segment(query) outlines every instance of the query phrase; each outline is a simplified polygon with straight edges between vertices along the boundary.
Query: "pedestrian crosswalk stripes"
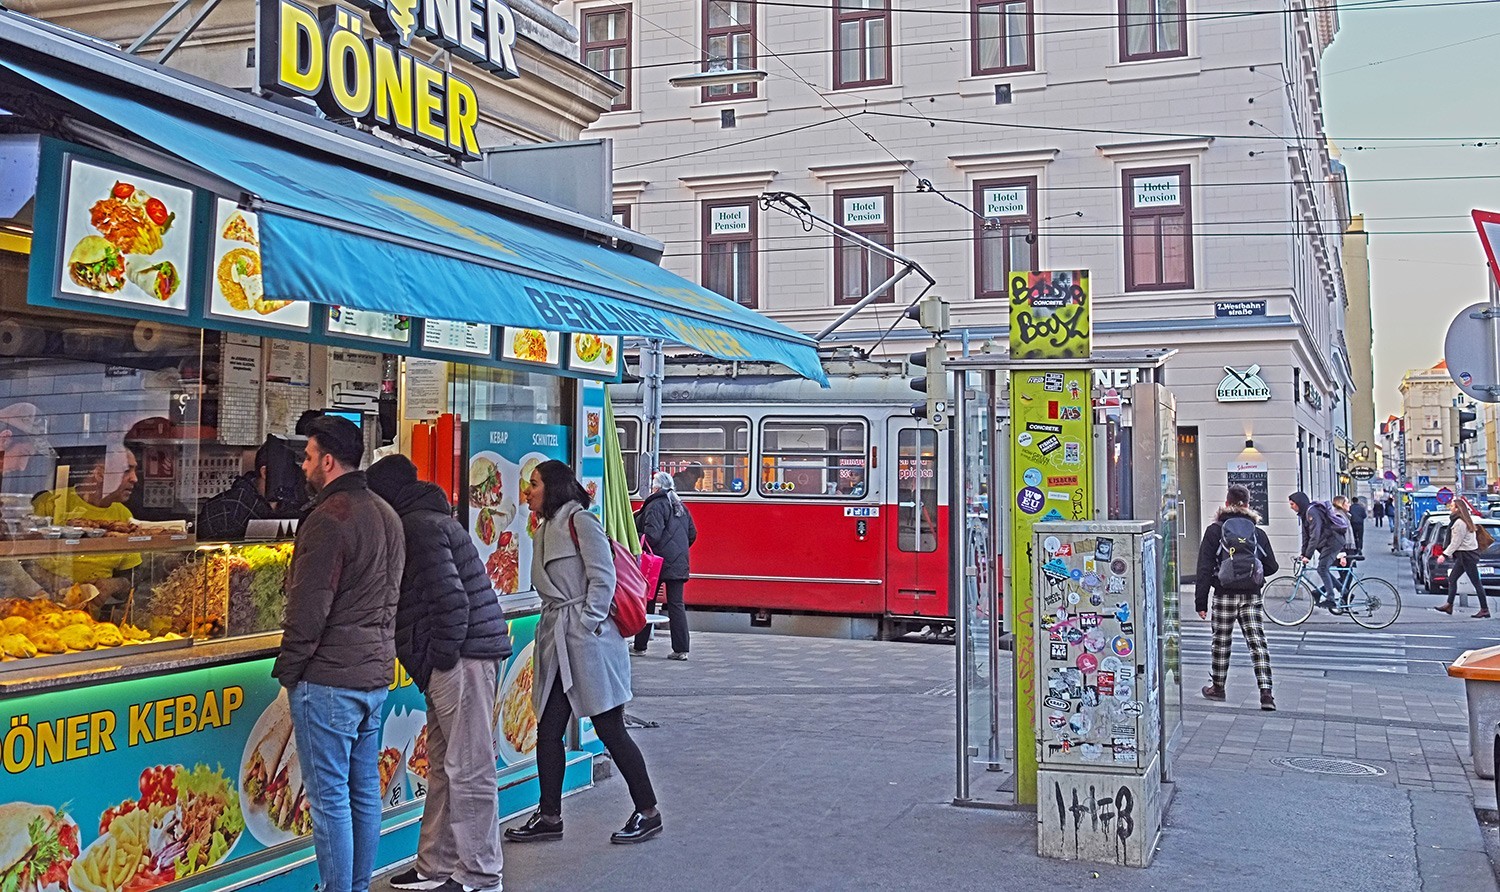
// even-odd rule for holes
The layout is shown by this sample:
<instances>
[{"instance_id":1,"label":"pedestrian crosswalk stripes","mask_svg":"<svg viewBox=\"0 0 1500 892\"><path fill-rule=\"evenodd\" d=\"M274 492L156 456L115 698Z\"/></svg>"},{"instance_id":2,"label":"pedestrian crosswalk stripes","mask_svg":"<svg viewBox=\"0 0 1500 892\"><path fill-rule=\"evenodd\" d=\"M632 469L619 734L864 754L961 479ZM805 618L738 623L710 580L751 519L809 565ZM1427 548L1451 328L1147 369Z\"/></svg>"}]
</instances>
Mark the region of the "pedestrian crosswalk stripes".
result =
<instances>
[{"instance_id":1,"label":"pedestrian crosswalk stripes","mask_svg":"<svg viewBox=\"0 0 1500 892\"><path fill-rule=\"evenodd\" d=\"M1411 634L1354 630L1319 629L1314 627L1281 628L1267 625L1266 632L1273 668L1277 670L1437 674L1460 653L1479 644L1484 646L1497 639L1489 638L1476 642L1475 638L1435 634ZM1207 665L1210 661L1212 633L1207 625L1188 622L1182 626L1184 663L1192 666ZM1236 631L1231 654L1231 670L1249 672L1251 665L1250 655L1242 637Z\"/></svg>"}]
</instances>

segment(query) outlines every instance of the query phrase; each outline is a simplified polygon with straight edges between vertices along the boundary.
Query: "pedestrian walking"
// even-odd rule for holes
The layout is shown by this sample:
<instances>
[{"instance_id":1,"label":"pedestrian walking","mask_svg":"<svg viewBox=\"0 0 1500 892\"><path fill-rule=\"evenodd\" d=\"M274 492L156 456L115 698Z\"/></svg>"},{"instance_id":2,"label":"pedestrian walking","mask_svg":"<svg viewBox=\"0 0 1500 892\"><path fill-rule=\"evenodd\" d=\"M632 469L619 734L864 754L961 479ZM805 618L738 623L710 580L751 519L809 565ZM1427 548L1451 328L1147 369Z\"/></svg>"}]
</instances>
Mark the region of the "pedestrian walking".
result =
<instances>
[{"instance_id":1,"label":"pedestrian walking","mask_svg":"<svg viewBox=\"0 0 1500 892\"><path fill-rule=\"evenodd\" d=\"M404 529L406 556L395 626L396 655L426 699L429 773L415 865L390 879L394 889L445 892L501 892L503 863L496 780L497 744L492 721L501 664L513 651L503 611L477 549L464 526L454 519L447 495L435 484L418 480L416 465L399 454L375 462L368 471L369 487L395 509Z\"/></svg>"},{"instance_id":2,"label":"pedestrian walking","mask_svg":"<svg viewBox=\"0 0 1500 892\"><path fill-rule=\"evenodd\" d=\"M520 827L505 830L505 838L516 843L558 839L562 837L561 799L565 762L564 735L572 715L591 717L597 734L626 781L635 809L623 828L612 835L611 843L639 843L661 833L663 824L644 759L625 728L624 705L632 698L630 661L625 640L610 616L616 580L611 546L600 522L587 509L592 500L569 466L553 459L540 464L532 473L527 501L531 511L543 520L534 539L532 581L543 603L536 631L533 706L538 717L537 760L540 791L539 809Z\"/></svg>"},{"instance_id":3,"label":"pedestrian walking","mask_svg":"<svg viewBox=\"0 0 1500 892\"><path fill-rule=\"evenodd\" d=\"M1376 529L1383 527L1386 514L1387 502L1382 498L1377 498L1372 506L1371 513L1373 517Z\"/></svg>"},{"instance_id":4,"label":"pedestrian walking","mask_svg":"<svg viewBox=\"0 0 1500 892\"><path fill-rule=\"evenodd\" d=\"M1365 525L1368 514L1366 507L1361 501L1359 497L1353 497L1350 502L1349 515L1356 553L1363 553L1363 546Z\"/></svg>"},{"instance_id":5,"label":"pedestrian walking","mask_svg":"<svg viewBox=\"0 0 1500 892\"><path fill-rule=\"evenodd\" d=\"M1478 595L1481 609L1472 618L1490 618L1484 586L1478 570L1478 555L1482 547L1480 533L1484 532L1484 537L1489 538L1487 531L1483 531L1466 501L1456 497L1449 505L1450 517L1449 538L1443 556L1449 563L1447 582L1447 602L1433 609L1452 615L1459 577L1467 574Z\"/></svg>"},{"instance_id":6,"label":"pedestrian walking","mask_svg":"<svg viewBox=\"0 0 1500 892\"><path fill-rule=\"evenodd\" d=\"M1226 699L1225 684L1229 667L1234 626L1238 623L1252 657L1252 663L1260 693L1261 709L1275 711L1269 650L1263 627L1263 587L1265 580L1280 569L1258 515L1249 506L1249 488L1236 484L1228 487L1225 503L1203 534L1198 555L1195 607L1200 617L1212 621L1211 683L1201 690L1204 697L1218 702ZM1209 601L1210 590L1213 596L1211 613Z\"/></svg>"},{"instance_id":7,"label":"pedestrian walking","mask_svg":"<svg viewBox=\"0 0 1500 892\"><path fill-rule=\"evenodd\" d=\"M636 522L653 552L663 560L660 576L665 588L666 607L669 620L672 651L668 659L687 660L689 650L689 633L684 598L685 585L689 578L689 550L696 540L697 532L692 516L676 492L673 476L665 472L654 474L652 491L636 514ZM635 637L633 653L646 654L651 633L650 626Z\"/></svg>"},{"instance_id":8,"label":"pedestrian walking","mask_svg":"<svg viewBox=\"0 0 1500 892\"><path fill-rule=\"evenodd\" d=\"M1337 517L1342 520L1344 543L1344 550L1349 553L1354 553L1358 551L1356 539L1353 530L1353 525L1351 511L1351 503L1348 497L1341 494L1332 499L1331 504Z\"/></svg>"},{"instance_id":9,"label":"pedestrian walking","mask_svg":"<svg viewBox=\"0 0 1500 892\"><path fill-rule=\"evenodd\" d=\"M365 473L359 470L364 439L353 422L329 415L310 422L303 471L315 496L309 515L300 523L287 579L283 640L272 673L287 691L296 744L310 808L317 863L323 892L367 892L380 836L381 802L377 763L381 714L395 663L394 628L404 562L404 536L399 518L389 505L369 491Z\"/></svg>"},{"instance_id":10,"label":"pedestrian walking","mask_svg":"<svg viewBox=\"0 0 1500 892\"><path fill-rule=\"evenodd\" d=\"M1341 520L1328 502L1313 503L1305 492L1298 491L1289 496L1289 506L1298 516L1301 521L1301 543L1298 562L1303 563L1311 562L1316 554L1317 560L1317 572L1323 584L1320 605L1329 608L1335 605L1334 596L1340 590L1334 581L1331 569L1340 551L1344 549L1346 529L1339 528Z\"/></svg>"}]
</instances>

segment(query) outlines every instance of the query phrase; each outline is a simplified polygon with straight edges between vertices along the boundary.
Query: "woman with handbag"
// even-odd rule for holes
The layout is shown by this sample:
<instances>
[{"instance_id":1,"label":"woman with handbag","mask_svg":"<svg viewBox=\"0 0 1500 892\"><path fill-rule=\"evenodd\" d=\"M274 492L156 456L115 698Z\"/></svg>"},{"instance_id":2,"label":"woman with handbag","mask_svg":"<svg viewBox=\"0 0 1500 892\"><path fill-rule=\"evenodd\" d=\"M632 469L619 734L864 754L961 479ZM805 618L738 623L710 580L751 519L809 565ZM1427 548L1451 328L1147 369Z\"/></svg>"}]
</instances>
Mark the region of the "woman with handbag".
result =
<instances>
[{"instance_id":1,"label":"woman with handbag","mask_svg":"<svg viewBox=\"0 0 1500 892\"><path fill-rule=\"evenodd\" d=\"M1450 516L1449 543L1443 554L1450 564L1447 579L1447 603L1433 609L1452 615L1459 577L1467 573L1478 594L1480 608L1473 618L1490 618L1485 590L1478 568L1478 553L1494 541L1473 516L1468 504L1463 498L1454 498L1450 504ZM1482 531L1489 542L1483 542L1480 535Z\"/></svg>"},{"instance_id":2,"label":"woman with handbag","mask_svg":"<svg viewBox=\"0 0 1500 892\"><path fill-rule=\"evenodd\" d=\"M660 579L665 585L672 650L668 660L687 660L689 649L689 633L684 598L685 583L689 578L689 551L696 538L696 528L690 513L675 490L674 478L665 471L654 474L652 493L646 498L636 516L637 526L643 533L646 545L662 560ZM650 634L649 627L635 637L633 653L638 655L646 652Z\"/></svg>"},{"instance_id":3,"label":"woman with handbag","mask_svg":"<svg viewBox=\"0 0 1500 892\"><path fill-rule=\"evenodd\" d=\"M569 466L555 459L541 463L531 474L528 508L542 520L534 541L531 579L544 605L536 628L533 704L538 719L537 758L540 792L539 808L522 827L506 829L504 838L515 843L562 838L561 800L565 766L564 738L571 715L591 716L596 732L627 783L635 810L623 828L610 837L613 844L639 843L662 832L662 820L643 757L626 730L623 707L632 697L630 663L624 638L610 614L617 586L613 550L600 522L587 509L592 500Z\"/></svg>"}]
</instances>

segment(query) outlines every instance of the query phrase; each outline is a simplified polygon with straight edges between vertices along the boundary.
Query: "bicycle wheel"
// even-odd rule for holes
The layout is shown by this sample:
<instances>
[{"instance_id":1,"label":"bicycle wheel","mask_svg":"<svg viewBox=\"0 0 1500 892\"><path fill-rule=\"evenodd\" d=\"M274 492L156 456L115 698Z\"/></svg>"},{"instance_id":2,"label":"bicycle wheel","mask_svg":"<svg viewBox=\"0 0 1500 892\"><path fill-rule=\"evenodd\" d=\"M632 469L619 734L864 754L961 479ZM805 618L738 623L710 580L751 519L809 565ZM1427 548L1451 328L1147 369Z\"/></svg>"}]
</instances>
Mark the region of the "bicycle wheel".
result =
<instances>
[{"instance_id":1,"label":"bicycle wheel","mask_svg":"<svg viewBox=\"0 0 1500 892\"><path fill-rule=\"evenodd\" d=\"M1401 603L1398 590L1389 582L1383 579L1371 577L1357 580L1352 589L1349 603L1346 612L1356 623L1368 629L1382 629L1392 624L1398 617L1401 611Z\"/></svg>"},{"instance_id":2,"label":"bicycle wheel","mask_svg":"<svg viewBox=\"0 0 1500 892\"><path fill-rule=\"evenodd\" d=\"M1267 619L1278 625L1295 626L1305 622L1313 612L1314 599L1311 585L1300 576L1280 576L1268 581L1263 588L1263 611Z\"/></svg>"}]
</instances>

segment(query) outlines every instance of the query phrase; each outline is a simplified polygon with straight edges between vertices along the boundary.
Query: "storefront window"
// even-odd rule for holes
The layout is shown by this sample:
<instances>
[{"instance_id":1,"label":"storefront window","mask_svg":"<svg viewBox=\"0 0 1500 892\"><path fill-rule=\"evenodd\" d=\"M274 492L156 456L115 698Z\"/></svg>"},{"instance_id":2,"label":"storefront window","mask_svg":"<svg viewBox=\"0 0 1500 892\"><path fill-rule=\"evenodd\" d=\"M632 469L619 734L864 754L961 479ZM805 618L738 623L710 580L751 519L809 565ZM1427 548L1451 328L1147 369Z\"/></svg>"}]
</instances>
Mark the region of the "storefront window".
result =
<instances>
[{"instance_id":1,"label":"storefront window","mask_svg":"<svg viewBox=\"0 0 1500 892\"><path fill-rule=\"evenodd\" d=\"M741 419L671 418L662 420L660 434L661 468L675 476L677 492L686 495L743 495L746 491L750 469L749 422Z\"/></svg>"},{"instance_id":2,"label":"storefront window","mask_svg":"<svg viewBox=\"0 0 1500 892\"><path fill-rule=\"evenodd\" d=\"M449 380L450 401L446 410L456 413L465 420L480 421L507 421L540 424L563 424L567 415L563 404L562 379L552 375L472 365L454 365Z\"/></svg>"},{"instance_id":3,"label":"storefront window","mask_svg":"<svg viewBox=\"0 0 1500 892\"><path fill-rule=\"evenodd\" d=\"M864 496L867 487L868 429L863 422L850 419L837 421L765 421L761 431L761 473L759 491L764 496L778 498L833 496L855 499Z\"/></svg>"}]
</instances>

